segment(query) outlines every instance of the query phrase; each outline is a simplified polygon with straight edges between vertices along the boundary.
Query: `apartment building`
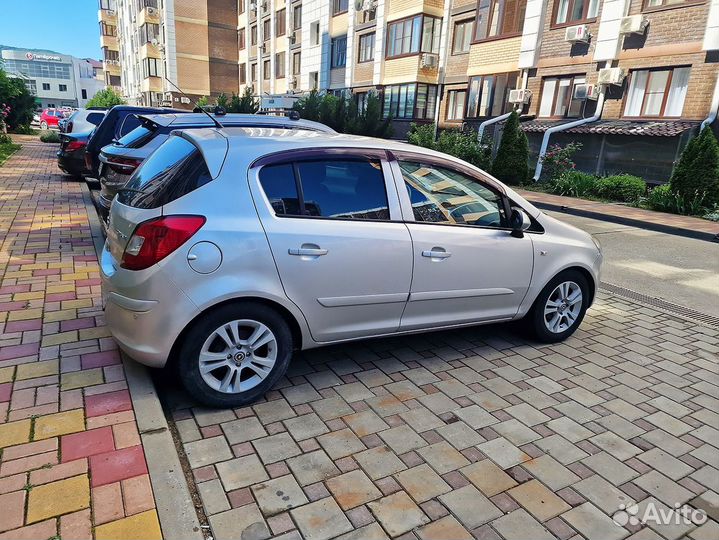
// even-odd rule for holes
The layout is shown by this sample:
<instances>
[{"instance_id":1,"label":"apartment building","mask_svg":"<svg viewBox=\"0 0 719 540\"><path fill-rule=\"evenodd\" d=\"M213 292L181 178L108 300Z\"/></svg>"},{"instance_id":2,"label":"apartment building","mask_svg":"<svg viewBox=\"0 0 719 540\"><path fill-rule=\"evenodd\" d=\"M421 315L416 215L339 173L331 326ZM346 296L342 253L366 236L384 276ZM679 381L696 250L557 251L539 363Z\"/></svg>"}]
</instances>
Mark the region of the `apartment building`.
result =
<instances>
[{"instance_id":1,"label":"apartment building","mask_svg":"<svg viewBox=\"0 0 719 540\"><path fill-rule=\"evenodd\" d=\"M215 96L223 92L228 94L239 91L238 36L238 0L99 0L100 39L104 54L104 65L108 84L117 88L129 103L155 106L166 105L192 107L191 101L165 80L168 79L194 100L204 96Z\"/></svg>"}]
</instances>

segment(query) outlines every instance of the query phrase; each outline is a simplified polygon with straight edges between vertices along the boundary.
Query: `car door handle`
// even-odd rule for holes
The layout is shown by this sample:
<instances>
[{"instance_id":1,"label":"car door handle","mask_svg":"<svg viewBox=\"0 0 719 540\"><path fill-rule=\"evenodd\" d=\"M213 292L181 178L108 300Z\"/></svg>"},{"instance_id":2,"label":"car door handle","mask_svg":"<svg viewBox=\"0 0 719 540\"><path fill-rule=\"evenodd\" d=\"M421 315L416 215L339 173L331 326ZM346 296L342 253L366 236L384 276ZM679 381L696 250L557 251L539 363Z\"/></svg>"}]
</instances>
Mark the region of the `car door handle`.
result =
<instances>
[{"instance_id":1,"label":"car door handle","mask_svg":"<svg viewBox=\"0 0 719 540\"><path fill-rule=\"evenodd\" d=\"M440 259L445 259L450 257L451 253L445 251L441 251L434 249L432 250L426 250L422 251L422 256L424 257Z\"/></svg>"},{"instance_id":2,"label":"car door handle","mask_svg":"<svg viewBox=\"0 0 719 540\"><path fill-rule=\"evenodd\" d=\"M329 251L327 249L317 248L291 248L287 250L290 255L299 256L310 256L314 257L326 255Z\"/></svg>"}]
</instances>

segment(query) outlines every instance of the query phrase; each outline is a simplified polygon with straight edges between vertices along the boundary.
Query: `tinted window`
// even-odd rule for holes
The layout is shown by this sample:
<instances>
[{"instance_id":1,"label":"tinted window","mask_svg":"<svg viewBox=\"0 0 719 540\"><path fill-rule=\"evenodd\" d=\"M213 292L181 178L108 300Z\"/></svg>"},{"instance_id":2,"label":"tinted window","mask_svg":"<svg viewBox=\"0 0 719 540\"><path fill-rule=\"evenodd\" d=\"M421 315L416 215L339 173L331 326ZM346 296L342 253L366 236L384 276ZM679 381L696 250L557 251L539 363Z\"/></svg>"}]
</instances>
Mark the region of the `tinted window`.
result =
<instances>
[{"instance_id":1,"label":"tinted window","mask_svg":"<svg viewBox=\"0 0 719 540\"><path fill-rule=\"evenodd\" d=\"M505 223L505 219L501 196L478 180L452 169L410 161L400 161L399 163L412 205L414 219L419 222L425 222L483 226L488 227L502 227Z\"/></svg>"},{"instance_id":2,"label":"tinted window","mask_svg":"<svg viewBox=\"0 0 719 540\"><path fill-rule=\"evenodd\" d=\"M155 131L143 125L138 127L137 127L119 139L116 144L122 146L132 148L138 148L144 145L151 137L154 132Z\"/></svg>"},{"instance_id":3,"label":"tinted window","mask_svg":"<svg viewBox=\"0 0 719 540\"><path fill-rule=\"evenodd\" d=\"M264 167L260 172L259 178L263 189L276 215L301 215L299 200L292 164L281 164Z\"/></svg>"},{"instance_id":4,"label":"tinted window","mask_svg":"<svg viewBox=\"0 0 719 540\"><path fill-rule=\"evenodd\" d=\"M205 162L198 149L188 141L177 136L173 136L157 149L133 174L127 184L118 194L118 201L123 204L139 208L156 208L177 199L202 186L212 180Z\"/></svg>"},{"instance_id":5,"label":"tinted window","mask_svg":"<svg viewBox=\"0 0 719 540\"><path fill-rule=\"evenodd\" d=\"M383 175L379 161L330 159L319 161L301 161L294 164L286 164L264 167L260 173L260 181L276 215L298 215L350 219L390 219ZM297 186L294 168L296 169L302 190L302 197L298 196Z\"/></svg>"},{"instance_id":6,"label":"tinted window","mask_svg":"<svg viewBox=\"0 0 719 540\"><path fill-rule=\"evenodd\" d=\"M95 125L99 125L99 124L102 120L104 118L104 114L100 113L89 113L87 117L87 121Z\"/></svg>"},{"instance_id":7,"label":"tinted window","mask_svg":"<svg viewBox=\"0 0 719 540\"><path fill-rule=\"evenodd\" d=\"M120 128L118 132L119 138L125 135L136 128L141 124L140 120L133 114L128 114L124 119Z\"/></svg>"}]
</instances>

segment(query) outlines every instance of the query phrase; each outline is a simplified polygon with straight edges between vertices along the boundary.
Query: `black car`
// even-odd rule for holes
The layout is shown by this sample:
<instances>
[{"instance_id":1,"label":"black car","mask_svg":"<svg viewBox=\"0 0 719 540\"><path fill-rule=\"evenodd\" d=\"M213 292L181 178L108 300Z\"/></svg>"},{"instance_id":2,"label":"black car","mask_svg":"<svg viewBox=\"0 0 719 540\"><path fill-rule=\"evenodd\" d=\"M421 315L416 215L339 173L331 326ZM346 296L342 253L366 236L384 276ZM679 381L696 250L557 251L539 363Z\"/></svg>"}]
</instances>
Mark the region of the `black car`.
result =
<instances>
[{"instance_id":1,"label":"black car","mask_svg":"<svg viewBox=\"0 0 719 540\"><path fill-rule=\"evenodd\" d=\"M94 131L87 144L85 156L85 164L88 171L87 175L92 178L98 178L99 158L100 150L105 146L122 137L139 126L140 122L136 115L143 114L182 113L187 113L191 111L177 109L120 105L116 105L109 110L102 121Z\"/></svg>"},{"instance_id":2,"label":"black car","mask_svg":"<svg viewBox=\"0 0 719 540\"><path fill-rule=\"evenodd\" d=\"M88 173L85 162L85 155L88 141L93 131L78 133L60 133L60 149L57 154L58 167L64 172L78 179L80 179Z\"/></svg>"}]
</instances>

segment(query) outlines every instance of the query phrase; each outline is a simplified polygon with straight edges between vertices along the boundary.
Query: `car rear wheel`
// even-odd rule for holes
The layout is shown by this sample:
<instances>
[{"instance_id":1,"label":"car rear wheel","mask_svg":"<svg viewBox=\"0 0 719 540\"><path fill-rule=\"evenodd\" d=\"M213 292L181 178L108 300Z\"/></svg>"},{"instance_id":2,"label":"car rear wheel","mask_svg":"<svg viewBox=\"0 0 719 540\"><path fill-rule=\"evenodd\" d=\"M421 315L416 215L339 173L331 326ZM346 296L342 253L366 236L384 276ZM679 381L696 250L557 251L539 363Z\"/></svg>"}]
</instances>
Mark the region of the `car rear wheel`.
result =
<instances>
[{"instance_id":1,"label":"car rear wheel","mask_svg":"<svg viewBox=\"0 0 719 540\"><path fill-rule=\"evenodd\" d=\"M46 121L41 121L40 124L40 128L44 130L48 129L48 125Z\"/></svg>"},{"instance_id":2,"label":"car rear wheel","mask_svg":"<svg viewBox=\"0 0 719 540\"><path fill-rule=\"evenodd\" d=\"M187 391L199 401L214 407L235 407L245 405L256 400L269 390L286 372L292 353L292 335L287 323L276 311L265 305L247 302L224 306L199 319L188 333L180 350L179 367L180 378Z\"/></svg>"},{"instance_id":3,"label":"car rear wheel","mask_svg":"<svg viewBox=\"0 0 719 540\"><path fill-rule=\"evenodd\" d=\"M586 277L577 270L567 270L554 277L544 288L540 293L526 319L530 330L535 337L541 341L551 343L562 341L572 335L581 324L589 304L590 290Z\"/></svg>"}]
</instances>

